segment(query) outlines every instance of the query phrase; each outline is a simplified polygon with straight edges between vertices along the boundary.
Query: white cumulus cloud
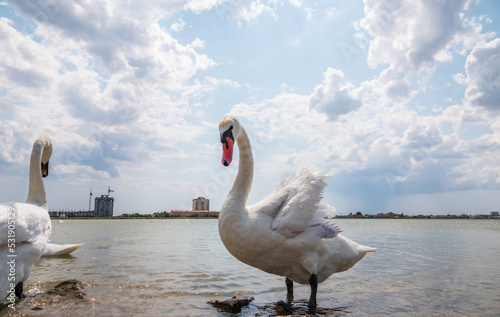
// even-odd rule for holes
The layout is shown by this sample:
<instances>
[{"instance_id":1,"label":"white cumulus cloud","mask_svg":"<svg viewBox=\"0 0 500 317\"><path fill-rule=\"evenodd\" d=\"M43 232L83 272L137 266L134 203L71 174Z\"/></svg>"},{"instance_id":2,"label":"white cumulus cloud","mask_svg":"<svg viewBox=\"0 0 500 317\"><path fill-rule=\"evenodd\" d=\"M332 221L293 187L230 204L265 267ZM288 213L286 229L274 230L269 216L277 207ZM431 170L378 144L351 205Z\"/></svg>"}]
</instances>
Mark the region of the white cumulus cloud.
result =
<instances>
[{"instance_id":1,"label":"white cumulus cloud","mask_svg":"<svg viewBox=\"0 0 500 317\"><path fill-rule=\"evenodd\" d=\"M358 89L351 83L347 82L345 79L344 73L340 70L328 68L324 75L324 80L323 84L316 87L310 98L309 103L310 108L326 114L330 120L335 120L342 115L358 109L362 104Z\"/></svg>"},{"instance_id":2,"label":"white cumulus cloud","mask_svg":"<svg viewBox=\"0 0 500 317\"><path fill-rule=\"evenodd\" d=\"M500 37L490 42L481 42L475 47L467 58L466 66L467 80L466 98L472 105L482 107L494 113L500 113L500 51Z\"/></svg>"}]
</instances>

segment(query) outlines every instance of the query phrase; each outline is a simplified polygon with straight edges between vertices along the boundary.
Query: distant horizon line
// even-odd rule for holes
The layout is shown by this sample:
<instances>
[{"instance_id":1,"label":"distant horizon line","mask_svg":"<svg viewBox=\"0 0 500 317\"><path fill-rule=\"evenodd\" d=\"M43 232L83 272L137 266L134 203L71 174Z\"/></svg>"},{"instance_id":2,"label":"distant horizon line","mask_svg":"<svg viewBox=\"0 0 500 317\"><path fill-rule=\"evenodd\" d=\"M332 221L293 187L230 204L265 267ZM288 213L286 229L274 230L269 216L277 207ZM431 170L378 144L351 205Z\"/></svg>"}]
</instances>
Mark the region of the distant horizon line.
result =
<instances>
[{"instance_id":1,"label":"distant horizon line","mask_svg":"<svg viewBox=\"0 0 500 317\"><path fill-rule=\"evenodd\" d=\"M415 214L416 213L406 214L404 212L398 213L392 212L371 214L367 213L364 214L358 210L357 212L334 214L329 214L324 218L378 218L376 219L385 218L417 218L440 217L444 218L449 217L463 218L466 217L470 218L473 217L493 217L493 219L500 218L500 211L491 211L488 213L478 213L472 214L464 213L454 214L450 213L444 214L421 214L423 213ZM209 210L185 210L173 209L169 211L159 211L151 213L131 212L123 212L107 218L121 217L126 214L129 218L132 215L158 217L162 217L156 214L170 214L173 212L198 212L202 213L217 212L221 211ZM51 209L47 212L81 213L90 213L94 210L58 209ZM71 218L81 217L82 218L96 218L96 216L90 215L88 216L75 216ZM58 216L53 218L59 218Z\"/></svg>"},{"instance_id":2,"label":"distant horizon line","mask_svg":"<svg viewBox=\"0 0 500 317\"><path fill-rule=\"evenodd\" d=\"M416 215L438 215L436 214L429 214L400 212L394 212L390 211L386 212L368 213L364 213L358 210L351 212L346 212L331 214L332 215L339 215L341 216L359 212L363 213L365 215L373 215L393 213L393 214ZM69 209L63 208L65 209L48 209L49 212L90 212L95 210L93 209L90 210L86 209ZM156 211L149 213L151 214L156 213L160 213L174 211L192 211L194 210L180 209L172 209L169 211L165 210L161 211ZM473 215L477 215L481 213L472 213L462 212L460 213L454 213L455 215L464 214ZM124 213L131 214L129 213L134 213L147 214L147 213L135 211L125 211ZM496 212L500 212L500 210L491 210L486 213ZM453 215L453 214L448 212L448 214ZM217 211L215 210L208 210L210 211Z\"/></svg>"}]
</instances>

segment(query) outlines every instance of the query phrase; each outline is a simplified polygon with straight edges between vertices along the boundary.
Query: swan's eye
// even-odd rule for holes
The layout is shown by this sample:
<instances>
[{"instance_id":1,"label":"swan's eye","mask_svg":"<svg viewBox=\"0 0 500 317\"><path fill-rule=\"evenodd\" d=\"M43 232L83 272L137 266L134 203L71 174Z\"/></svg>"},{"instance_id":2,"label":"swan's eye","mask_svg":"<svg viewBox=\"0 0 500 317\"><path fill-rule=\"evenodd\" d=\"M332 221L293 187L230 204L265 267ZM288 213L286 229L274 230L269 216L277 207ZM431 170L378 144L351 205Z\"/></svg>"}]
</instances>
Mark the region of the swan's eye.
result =
<instances>
[{"instance_id":1,"label":"swan's eye","mask_svg":"<svg viewBox=\"0 0 500 317\"><path fill-rule=\"evenodd\" d=\"M226 130L226 131L221 134L221 142L226 144L227 142L226 138L229 138L234 141L233 133L232 132L233 126L230 126L230 128Z\"/></svg>"}]
</instances>

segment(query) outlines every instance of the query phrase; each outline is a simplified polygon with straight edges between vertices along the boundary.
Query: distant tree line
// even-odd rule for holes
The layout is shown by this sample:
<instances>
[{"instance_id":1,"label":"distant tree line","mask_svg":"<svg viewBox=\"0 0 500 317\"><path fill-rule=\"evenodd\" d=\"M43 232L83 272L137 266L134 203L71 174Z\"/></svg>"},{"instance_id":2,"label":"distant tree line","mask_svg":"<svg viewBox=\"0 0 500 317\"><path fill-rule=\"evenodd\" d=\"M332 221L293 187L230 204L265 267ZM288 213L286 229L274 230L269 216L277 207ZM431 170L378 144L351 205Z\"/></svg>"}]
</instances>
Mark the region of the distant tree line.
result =
<instances>
[{"instance_id":1,"label":"distant tree line","mask_svg":"<svg viewBox=\"0 0 500 317\"><path fill-rule=\"evenodd\" d=\"M454 215L450 214L444 215L406 215L403 213L393 213L393 212L373 214L367 214L363 215L359 210L355 213L352 212L347 215L337 215L336 218L378 218L401 219L461 219L495 219L499 217L491 215L466 215L468 214Z\"/></svg>"},{"instance_id":2,"label":"distant tree line","mask_svg":"<svg viewBox=\"0 0 500 317\"><path fill-rule=\"evenodd\" d=\"M179 218L179 216L166 211L162 211L164 212L156 212L152 214L148 214L132 213L131 214L127 213L124 213L121 215L114 218ZM195 218L199 217L199 213L195 213L195 214L187 216L185 217ZM203 218L217 218L217 216L209 215L204 215Z\"/></svg>"},{"instance_id":3,"label":"distant tree line","mask_svg":"<svg viewBox=\"0 0 500 317\"><path fill-rule=\"evenodd\" d=\"M148 214L134 213L128 214L130 213L124 213L116 217L119 218L164 218L175 217L175 216L166 211L162 211L164 212L156 212L152 214Z\"/></svg>"}]
</instances>

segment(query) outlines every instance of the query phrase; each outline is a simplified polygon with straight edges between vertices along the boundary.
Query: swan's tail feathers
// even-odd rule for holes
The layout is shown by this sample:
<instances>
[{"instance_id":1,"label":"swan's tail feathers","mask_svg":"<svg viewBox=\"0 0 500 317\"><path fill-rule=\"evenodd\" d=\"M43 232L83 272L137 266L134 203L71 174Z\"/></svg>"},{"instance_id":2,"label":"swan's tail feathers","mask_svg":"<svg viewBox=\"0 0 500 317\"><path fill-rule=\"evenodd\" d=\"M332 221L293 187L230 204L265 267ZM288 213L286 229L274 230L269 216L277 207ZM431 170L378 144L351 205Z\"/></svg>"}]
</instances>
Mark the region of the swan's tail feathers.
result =
<instances>
[{"instance_id":1,"label":"swan's tail feathers","mask_svg":"<svg viewBox=\"0 0 500 317\"><path fill-rule=\"evenodd\" d=\"M44 250L42 256L56 256L67 255L71 253L83 245L85 243L77 244L68 244L60 245L56 244L48 243Z\"/></svg>"},{"instance_id":2,"label":"swan's tail feathers","mask_svg":"<svg viewBox=\"0 0 500 317\"><path fill-rule=\"evenodd\" d=\"M359 252L364 255L363 256L367 254L368 253L376 252L377 248L370 247L366 246L362 246L362 244L359 249Z\"/></svg>"}]
</instances>

